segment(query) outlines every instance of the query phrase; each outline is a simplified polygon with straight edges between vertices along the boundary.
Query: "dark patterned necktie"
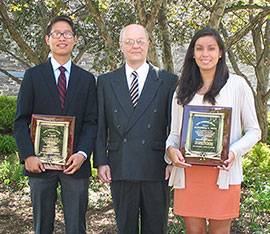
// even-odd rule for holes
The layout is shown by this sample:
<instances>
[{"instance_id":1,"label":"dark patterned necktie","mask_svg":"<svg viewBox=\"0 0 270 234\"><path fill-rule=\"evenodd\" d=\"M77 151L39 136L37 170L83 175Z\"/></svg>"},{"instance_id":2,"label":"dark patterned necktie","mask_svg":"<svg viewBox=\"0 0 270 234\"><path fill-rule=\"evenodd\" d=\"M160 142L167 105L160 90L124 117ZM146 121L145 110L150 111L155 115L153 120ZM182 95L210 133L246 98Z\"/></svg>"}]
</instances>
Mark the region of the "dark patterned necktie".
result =
<instances>
[{"instance_id":1,"label":"dark patterned necktie","mask_svg":"<svg viewBox=\"0 0 270 234\"><path fill-rule=\"evenodd\" d=\"M131 75L133 79L131 84L130 91L131 101L134 108L135 108L138 102L139 96L139 90L138 77L138 73L135 71L133 71Z\"/></svg>"},{"instance_id":2,"label":"dark patterned necktie","mask_svg":"<svg viewBox=\"0 0 270 234\"><path fill-rule=\"evenodd\" d=\"M57 86L59 93L59 97L62 110L64 109L64 106L66 94L66 80L65 71L66 69L62 66L59 67L60 73L58 80L58 84Z\"/></svg>"}]
</instances>

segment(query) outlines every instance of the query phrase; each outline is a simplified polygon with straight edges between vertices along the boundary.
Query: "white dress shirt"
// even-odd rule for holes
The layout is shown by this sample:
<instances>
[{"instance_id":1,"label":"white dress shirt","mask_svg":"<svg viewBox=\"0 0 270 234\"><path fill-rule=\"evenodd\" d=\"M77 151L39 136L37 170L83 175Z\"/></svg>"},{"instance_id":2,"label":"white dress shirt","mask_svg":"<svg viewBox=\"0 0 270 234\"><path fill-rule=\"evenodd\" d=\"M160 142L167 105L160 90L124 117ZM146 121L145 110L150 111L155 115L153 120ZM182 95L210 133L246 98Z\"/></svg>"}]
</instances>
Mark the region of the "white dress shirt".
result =
<instances>
[{"instance_id":1,"label":"white dress shirt","mask_svg":"<svg viewBox=\"0 0 270 234\"><path fill-rule=\"evenodd\" d=\"M227 82L216 97L216 106L232 107L231 131L230 140L230 145L229 150L235 154L235 159L231 168L229 171L221 170L217 179L217 183L220 189L228 189L229 185L239 184L243 181L242 162L242 156L248 152L261 138L261 131L257 119L253 95L251 89L243 78L236 75L230 74L229 78ZM177 104L176 94L175 92L172 102L172 115L171 132L166 142L166 149L170 146L177 148L179 148L179 143L182 121L183 106ZM169 184L174 186L176 188L185 188L185 174L183 168L173 167L173 168L170 178ZM211 103L203 103L203 95L195 94L195 95L188 105L202 105L211 106ZM166 154L165 157L165 161L170 164L171 163Z\"/></svg>"},{"instance_id":2,"label":"white dress shirt","mask_svg":"<svg viewBox=\"0 0 270 234\"><path fill-rule=\"evenodd\" d=\"M53 68L55 80L56 82L56 84L58 84L58 80L60 73L59 67L62 66L67 70L65 70L66 82L66 89L68 86L68 84L71 71L71 59L67 61L68 62L63 65L59 64L53 57L52 55L51 58L51 63Z\"/></svg>"},{"instance_id":3,"label":"white dress shirt","mask_svg":"<svg viewBox=\"0 0 270 234\"><path fill-rule=\"evenodd\" d=\"M67 70L65 70L66 82L66 88L67 90L68 86L71 70L71 67L72 63L70 58L66 63L62 65L57 62L53 57L52 55L51 57L51 62L53 70L56 83L57 84L58 84L58 80L60 73L59 67L62 66ZM86 160L87 158L87 154L85 152L81 151L77 152L83 155Z\"/></svg>"},{"instance_id":4,"label":"white dress shirt","mask_svg":"<svg viewBox=\"0 0 270 234\"><path fill-rule=\"evenodd\" d=\"M139 97L141 93L146 79L149 71L149 64L145 61L139 68L135 70L128 65L126 62L125 67L125 68L127 80L128 85L129 89L130 89L133 78L131 74L132 74L133 71L136 71L138 75L139 94Z\"/></svg>"}]
</instances>

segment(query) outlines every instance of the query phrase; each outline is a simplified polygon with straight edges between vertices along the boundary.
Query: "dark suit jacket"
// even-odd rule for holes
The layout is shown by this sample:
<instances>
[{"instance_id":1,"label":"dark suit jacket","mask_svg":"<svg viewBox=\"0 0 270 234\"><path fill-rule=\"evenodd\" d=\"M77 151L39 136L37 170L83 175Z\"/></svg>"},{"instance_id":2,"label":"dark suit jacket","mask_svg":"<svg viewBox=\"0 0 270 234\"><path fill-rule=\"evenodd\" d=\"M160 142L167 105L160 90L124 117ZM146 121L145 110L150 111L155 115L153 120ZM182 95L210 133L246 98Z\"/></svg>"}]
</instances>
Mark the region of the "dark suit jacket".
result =
<instances>
[{"instance_id":1,"label":"dark suit jacket","mask_svg":"<svg viewBox=\"0 0 270 234\"><path fill-rule=\"evenodd\" d=\"M31 121L31 115L35 114L76 116L75 124L74 143L74 148L73 152L83 151L89 156L93 150L95 142L97 127L97 108L96 85L94 76L90 73L80 68L72 63L64 110L61 109L58 93L53 71L50 60L46 63L38 65L26 71L20 89L17 102L17 109L14 127L14 134L19 151L20 159L22 163L29 155L34 155L34 151L29 132L29 125ZM87 177L91 174L89 157L73 176L80 178ZM35 176L49 176L49 171L39 174L30 173L26 172L26 175Z\"/></svg>"},{"instance_id":2,"label":"dark suit jacket","mask_svg":"<svg viewBox=\"0 0 270 234\"><path fill-rule=\"evenodd\" d=\"M99 108L98 127L98 131L94 161L94 166L109 164L111 171L113 180L142 180L159 181L164 180L165 167L166 165L164 161L165 143L167 137L170 120L170 109L172 96L175 88L175 84L177 77L163 70L159 70L151 65L137 105L135 109L132 107L124 66L119 69L107 74L101 75L98 79L98 103Z\"/></svg>"}]
</instances>

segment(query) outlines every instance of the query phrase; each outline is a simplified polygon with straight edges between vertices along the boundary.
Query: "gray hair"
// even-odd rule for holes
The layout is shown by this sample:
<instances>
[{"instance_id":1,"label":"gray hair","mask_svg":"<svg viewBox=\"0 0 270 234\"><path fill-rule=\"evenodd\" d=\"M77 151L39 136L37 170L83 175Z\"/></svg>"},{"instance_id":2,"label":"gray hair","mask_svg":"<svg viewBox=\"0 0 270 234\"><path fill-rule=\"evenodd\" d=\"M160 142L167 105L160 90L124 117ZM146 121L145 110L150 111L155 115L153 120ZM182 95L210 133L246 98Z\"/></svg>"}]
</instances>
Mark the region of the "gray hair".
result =
<instances>
[{"instance_id":1,"label":"gray hair","mask_svg":"<svg viewBox=\"0 0 270 234\"><path fill-rule=\"evenodd\" d=\"M140 26L144 29L146 38L147 38L148 41L149 39L149 34L145 27L143 25L137 24L131 24L127 25L121 29L119 38L119 42L121 42L123 38L123 36L127 27L129 27L131 25L136 25Z\"/></svg>"}]
</instances>

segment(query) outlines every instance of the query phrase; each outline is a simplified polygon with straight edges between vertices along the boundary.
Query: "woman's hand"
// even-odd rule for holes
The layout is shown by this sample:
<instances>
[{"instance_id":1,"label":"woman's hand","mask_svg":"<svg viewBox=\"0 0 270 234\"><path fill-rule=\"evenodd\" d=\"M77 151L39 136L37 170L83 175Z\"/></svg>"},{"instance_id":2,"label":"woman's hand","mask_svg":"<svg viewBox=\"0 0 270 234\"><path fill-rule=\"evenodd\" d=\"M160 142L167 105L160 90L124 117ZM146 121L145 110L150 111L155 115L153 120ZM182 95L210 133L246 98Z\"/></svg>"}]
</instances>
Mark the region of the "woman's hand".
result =
<instances>
[{"instance_id":1,"label":"woman's hand","mask_svg":"<svg viewBox=\"0 0 270 234\"><path fill-rule=\"evenodd\" d=\"M165 171L165 180L168 180L170 176L172 171L172 167L174 166L171 165L167 165Z\"/></svg>"},{"instance_id":2,"label":"woman's hand","mask_svg":"<svg viewBox=\"0 0 270 234\"><path fill-rule=\"evenodd\" d=\"M235 154L231 151L230 150L228 157L228 159L224 161L224 164L226 164L218 167L218 168L228 171L230 170L232 166L235 159Z\"/></svg>"},{"instance_id":3,"label":"woman's hand","mask_svg":"<svg viewBox=\"0 0 270 234\"><path fill-rule=\"evenodd\" d=\"M179 149L177 149L171 146L169 146L166 153L168 157L172 163L172 165L179 167L185 168L187 167L191 167L191 164L185 163L185 160L182 154Z\"/></svg>"}]
</instances>

